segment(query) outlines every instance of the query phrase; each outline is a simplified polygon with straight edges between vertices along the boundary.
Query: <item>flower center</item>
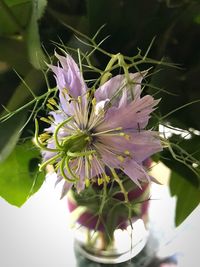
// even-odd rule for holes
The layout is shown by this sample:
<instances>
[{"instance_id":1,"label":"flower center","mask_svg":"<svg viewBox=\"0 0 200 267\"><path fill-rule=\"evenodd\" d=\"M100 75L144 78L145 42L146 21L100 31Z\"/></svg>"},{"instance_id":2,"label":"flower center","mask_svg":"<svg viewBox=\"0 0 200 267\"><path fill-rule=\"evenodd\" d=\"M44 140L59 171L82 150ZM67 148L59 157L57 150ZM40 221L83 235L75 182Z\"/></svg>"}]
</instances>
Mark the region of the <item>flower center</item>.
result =
<instances>
[{"instance_id":1,"label":"flower center","mask_svg":"<svg viewBox=\"0 0 200 267\"><path fill-rule=\"evenodd\" d=\"M63 144L63 149L66 153L67 152L69 151L73 153L78 152L84 151L85 147L86 149L90 142L90 137L87 133L83 132L81 132L71 136L70 137L66 137Z\"/></svg>"}]
</instances>

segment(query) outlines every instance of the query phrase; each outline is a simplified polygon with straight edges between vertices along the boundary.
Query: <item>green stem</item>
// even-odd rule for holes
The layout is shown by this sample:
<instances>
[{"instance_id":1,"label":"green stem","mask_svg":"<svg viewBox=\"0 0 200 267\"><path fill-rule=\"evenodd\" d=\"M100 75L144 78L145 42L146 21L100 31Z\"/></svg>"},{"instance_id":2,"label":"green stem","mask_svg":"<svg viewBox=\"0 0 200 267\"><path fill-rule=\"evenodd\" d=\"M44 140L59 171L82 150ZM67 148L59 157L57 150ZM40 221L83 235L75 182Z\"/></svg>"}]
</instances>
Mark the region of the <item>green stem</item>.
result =
<instances>
[{"instance_id":1,"label":"green stem","mask_svg":"<svg viewBox=\"0 0 200 267\"><path fill-rule=\"evenodd\" d=\"M120 54L118 54L118 60L119 66L121 66L123 68L125 77L127 82L127 84L132 84L133 82L131 81L127 65L124 59L124 56ZM132 101L134 98L133 89L132 91L130 87L130 93Z\"/></svg>"},{"instance_id":2,"label":"green stem","mask_svg":"<svg viewBox=\"0 0 200 267\"><path fill-rule=\"evenodd\" d=\"M55 92L59 89L55 88L51 88L53 89L49 89L52 91L49 91L40 96L38 96L29 102L19 108L14 111L12 111L8 114L4 115L1 117L0 118L0 122L6 121L7 120L14 115L27 108L32 105L36 102L38 103L41 99L48 97L52 92ZM10 110L9 107L8 109Z\"/></svg>"},{"instance_id":3,"label":"green stem","mask_svg":"<svg viewBox=\"0 0 200 267\"><path fill-rule=\"evenodd\" d=\"M113 168L110 168L110 169L115 180L119 185L122 192L124 196L126 204L127 203L129 203L128 194L128 193L125 189L122 182L116 172Z\"/></svg>"},{"instance_id":4,"label":"green stem","mask_svg":"<svg viewBox=\"0 0 200 267\"><path fill-rule=\"evenodd\" d=\"M100 85L102 85L109 79L111 75L110 70L116 61L117 61L120 54L115 54L117 55L113 55L108 63L106 67L103 75L102 76L100 81Z\"/></svg>"}]
</instances>

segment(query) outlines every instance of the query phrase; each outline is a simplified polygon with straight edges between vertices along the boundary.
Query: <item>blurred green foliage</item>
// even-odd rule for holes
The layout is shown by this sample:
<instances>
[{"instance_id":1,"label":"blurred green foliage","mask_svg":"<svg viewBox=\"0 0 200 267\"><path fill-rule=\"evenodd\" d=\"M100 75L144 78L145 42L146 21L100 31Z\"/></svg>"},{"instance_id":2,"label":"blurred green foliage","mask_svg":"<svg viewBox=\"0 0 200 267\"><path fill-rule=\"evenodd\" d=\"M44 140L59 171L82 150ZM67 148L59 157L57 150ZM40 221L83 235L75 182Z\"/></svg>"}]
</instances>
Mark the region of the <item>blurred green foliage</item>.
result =
<instances>
[{"instance_id":1,"label":"blurred green foliage","mask_svg":"<svg viewBox=\"0 0 200 267\"><path fill-rule=\"evenodd\" d=\"M68 25L89 36L93 36L102 25L107 24L98 36L99 42L107 36L111 36L101 44L105 50L111 53L122 53L128 56L132 56L138 53L138 48L145 52L148 48L152 39L156 37L149 52L149 56L158 61L162 60L179 64L180 68L178 69L157 65L154 69L155 73L150 81L151 86L145 90L161 99L158 113L159 122L190 131L191 137L187 142L179 135L172 139L176 146L173 151L182 159L187 158L182 163L169 151L161 153L160 160L172 169L172 181L170 185L172 194L178 196L176 221L177 225L184 220L193 209L199 204L200 186L200 172L198 163L200 159L199 134L200 127L199 112L200 89L198 80L200 71L200 4L198 0L81 0L0 0L0 105L1 118L23 105L44 93L48 87L43 72L45 68L44 60L48 62L54 51L56 43L62 43L67 46L76 48L87 49L75 37L74 33ZM24 111L22 116L18 115L7 120L1 119L0 126L0 175L1 195L11 203L15 205L23 204L5 197L5 191L9 193L8 187L1 181L17 176L12 167L3 172L5 164L22 164L18 162L13 163L12 151L21 136L20 142L33 135L33 127L31 119L24 125L26 119L35 114L34 105L29 105ZM95 65L106 66L106 57L97 51L94 58ZM33 157L35 159L35 151L30 150L28 159L22 163L28 165ZM192 160L188 154L194 156L195 168L192 164ZM155 91L155 86L164 89ZM17 178L14 183L22 183ZM40 112L46 112L41 107ZM26 199L23 194L22 199ZM50 78L49 82L53 84Z\"/></svg>"}]
</instances>

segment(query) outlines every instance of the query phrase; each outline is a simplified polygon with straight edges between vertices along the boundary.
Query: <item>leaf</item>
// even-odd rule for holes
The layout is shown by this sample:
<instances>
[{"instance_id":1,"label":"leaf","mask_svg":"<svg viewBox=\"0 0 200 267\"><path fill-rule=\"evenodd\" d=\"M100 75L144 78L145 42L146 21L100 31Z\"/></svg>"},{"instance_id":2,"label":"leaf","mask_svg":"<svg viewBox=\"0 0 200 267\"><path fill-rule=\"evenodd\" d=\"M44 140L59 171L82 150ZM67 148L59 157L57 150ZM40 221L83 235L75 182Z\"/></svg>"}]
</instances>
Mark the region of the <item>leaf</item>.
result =
<instances>
[{"instance_id":1,"label":"leaf","mask_svg":"<svg viewBox=\"0 0 200 267\"><path fill-rule=\"evenodd\" d=\"M176 210L175 220L176 226L180 225L191 213L198 205L200 202L200 189L195 187L190 183L178 174L176 172L172 172L170 182L170 187L171 195L177 197Z\"/></svg>"},{"instance_id":2,"label":"leaf","mask_svg":"<svg viewBox=\"0 0 200 267\"><path fill-rule=\"evenodd\" d=\"M38 170L39 155L39 151L35 149L30 141L27 141L25 144L17 145L13 151L7 159L7 160L0 164L0 196L2 197L11 204L19 207L23 205L27 201L29 197L37 191L41 186L45 178L44 173L39 173Z\"/></svg>"},{"instance_id":3,"label":"leaf","mask_svg":"<svg viewBox=\"0 0 200 267\"><path fill-rule=\"evenodd\" d=\"M0 163L4 161L9 155L14 148L20 136L20 130L24 123L25 123L27 112L26 114L26 110L15 115L8 120L0 123Z\"/></svg>"},{"instance_id":4,"label":"leaf","mask_svg":"<svg viewBox=\"0 0 200 267\"><path fill-rule=\"evenodd\" d=\"M23 28L26 27L30 17L31 7L31 0L3 0L0 4L0 35L6 35L6 36L15 34L20 32L21 33L23 32Z\"/></svg>"},{"instance_id":5,"label":"leaf","mask_svg":"<svg viewBox=\"0 0 200 267\"><path fill-rule=\"evenodd\" d=\"M31 64L37 69L42 69L46 67L45 63L44 65L45 60L45 56L40 43L40 37L39 32L38 21L42 16L44 12L47 2L46 0L34 0L36 1L32 1L32 14L30 22L27 33L27 40L29 59Z\"/></svg>"},{"instance_id":6,"label":"leaf","mask_svg":"<svg viewBox=\"0 0 200 267\"><path fill-rule=\"evenodd\" d=\"M189 139L183 139L181 136L177 135L173 135L169 140L173 149L174 154L180 158L182 162L176 160L166 148L161 154L161 156L160 160L169 168L174 172L194 186L199 187L200 185L200 166L195 167L192 163L192 162L198 165L200 158L200 140L199 136L194 135ZM173 146L176 145L176 147Z\"/></svg>"},{"instance_id":7,"label":"leaf","mask_svg":"<svg viewBox=\"0 0 200 267\"><path fill-rule=\"evenodd\" d=\"M0 61L6 62L8 66L9 68L9 66L16 70L19 74L25 76L29 70L32 66L30 64L27 60L26 45L24 41L11 38L0 37Z\"/></svg>"}]
</instances>

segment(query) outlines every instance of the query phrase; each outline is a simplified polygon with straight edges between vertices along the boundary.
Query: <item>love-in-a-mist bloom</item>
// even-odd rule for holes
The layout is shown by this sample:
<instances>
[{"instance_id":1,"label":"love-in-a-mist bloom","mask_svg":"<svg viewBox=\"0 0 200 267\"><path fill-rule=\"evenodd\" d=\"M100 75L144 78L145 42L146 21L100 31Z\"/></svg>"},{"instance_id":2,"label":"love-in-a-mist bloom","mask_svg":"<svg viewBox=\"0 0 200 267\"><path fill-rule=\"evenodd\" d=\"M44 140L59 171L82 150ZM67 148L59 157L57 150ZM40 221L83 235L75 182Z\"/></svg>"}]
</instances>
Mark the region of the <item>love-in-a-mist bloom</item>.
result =
<instances>
[{"instance_id":1,"label":"love-in-a-mist bloom","mask_svg":"<svg viewBox=\"0 0 200 267\"><path fill-rule=\"evenodd\" d=\"M96 90L88 89L81 73L75 61L67 54L64 56L56 55L59 61L57 66L49 65L54 73L59 93L60 104L56 104L54 100L48 100L55 110L49 112L51 125L41 137L37 137L38 133L36 130L36 138L39 145L42 149L43 161L40 168L44 168L48 164L53 164L58 176L58 181L64 179L63 196L73 185L79 192L94 182L98 184L107 183L114 178L116 168L131 178L131 180L140 186L140 181L151 180L143 164L143 162L153 154L162 150L161 143L157 132L145 129L148 123L151 113L159 101L148 95L141 97L141 82L146 72L129 73L128 81L124 74L115 76L107 81ZM42 138L46 137L44 143L41 142Z\"/></svg>"}]
</instances>

